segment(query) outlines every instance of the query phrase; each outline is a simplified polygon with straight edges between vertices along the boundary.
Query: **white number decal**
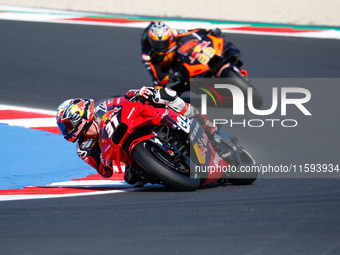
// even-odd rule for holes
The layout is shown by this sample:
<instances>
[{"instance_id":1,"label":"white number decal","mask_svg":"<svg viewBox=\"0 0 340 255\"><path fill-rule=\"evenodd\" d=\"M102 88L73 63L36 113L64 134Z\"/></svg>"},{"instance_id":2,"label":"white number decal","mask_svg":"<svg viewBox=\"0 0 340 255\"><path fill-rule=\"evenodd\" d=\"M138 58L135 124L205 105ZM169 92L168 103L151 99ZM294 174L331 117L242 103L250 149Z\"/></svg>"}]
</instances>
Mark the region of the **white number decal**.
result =
<instances>
[{"instance_id":1,"label":"white number decal","mask_svg":"<svg viewBox=\"0 0 340 255\"><path fill-rule=\"evenodd\" d=\"M105 126L105 130L107 131L108 137L112 137L112 136L114 132L116 127L117 128L119 124L119 122L117 116L118 115L114 115L111 119L109 123Z\"/></svg>"},{"instance_id":2,"label":"white number decal","mask_svg":"<svg viewBox=\"0 0 340 255\"><path fill-rule=\"evenodd\" d=\"M179 127L187 133L191 132L190 131L190 120L187 118L183 116L177 116L177 123Z\"/></svg>"}]
</instances>

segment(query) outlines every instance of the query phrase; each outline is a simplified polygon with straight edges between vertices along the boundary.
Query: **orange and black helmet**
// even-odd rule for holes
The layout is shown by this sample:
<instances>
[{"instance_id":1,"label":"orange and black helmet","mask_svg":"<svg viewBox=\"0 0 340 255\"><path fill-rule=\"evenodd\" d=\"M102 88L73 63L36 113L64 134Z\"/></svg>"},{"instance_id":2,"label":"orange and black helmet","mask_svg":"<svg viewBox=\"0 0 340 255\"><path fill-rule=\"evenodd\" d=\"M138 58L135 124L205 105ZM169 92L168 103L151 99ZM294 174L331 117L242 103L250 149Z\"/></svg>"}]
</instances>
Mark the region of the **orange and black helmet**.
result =
<instances>
[{"instance_id":1,"label":"orange and black helmet","mask_svg":"<svg viewBox=\"0 0 340 255\"><path fill-rule=\"evenodd\" d=\"M165 23L161 22L155 22L150 28L148 32L148 40L152 48L156 53L159 52L163 52L168 50L171 43L173 39L173 35L171 30Z\"/></svg>"}]
</instances>

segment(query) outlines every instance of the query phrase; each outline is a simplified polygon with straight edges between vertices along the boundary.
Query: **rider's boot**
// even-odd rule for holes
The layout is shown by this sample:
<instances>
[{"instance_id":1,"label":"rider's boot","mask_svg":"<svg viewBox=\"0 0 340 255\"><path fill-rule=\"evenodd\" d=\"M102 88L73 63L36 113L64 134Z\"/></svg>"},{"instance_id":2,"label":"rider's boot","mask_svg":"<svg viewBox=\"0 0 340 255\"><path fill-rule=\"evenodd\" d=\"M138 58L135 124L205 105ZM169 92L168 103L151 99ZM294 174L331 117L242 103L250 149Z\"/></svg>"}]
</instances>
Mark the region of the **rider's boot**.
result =
<instances>
[{"instance_id":1,"label":"rider's boot","mask_svg":"<svg viewBox=\"0 0 340 255\"><path fill-rule=\"evenodd\" d=\"M125 167L125 171L124 178L125 182L126 182L134 186L135 187L142 187L147 183L143 175L143 170L142 170L134 163L130 165L126 164Z\"/></svg>"}]
</instances>

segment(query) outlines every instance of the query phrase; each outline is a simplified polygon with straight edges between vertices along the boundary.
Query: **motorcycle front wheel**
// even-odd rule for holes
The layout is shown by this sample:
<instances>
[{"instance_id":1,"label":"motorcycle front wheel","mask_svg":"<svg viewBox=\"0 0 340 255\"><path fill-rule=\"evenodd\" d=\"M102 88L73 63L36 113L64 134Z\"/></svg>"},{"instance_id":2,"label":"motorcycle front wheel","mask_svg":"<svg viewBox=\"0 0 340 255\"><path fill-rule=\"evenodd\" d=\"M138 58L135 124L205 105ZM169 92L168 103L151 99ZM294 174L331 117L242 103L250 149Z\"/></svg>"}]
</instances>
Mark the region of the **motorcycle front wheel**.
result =
<instances>
[{"instance_id":1,"label":"motorcycle front wheel","mask_svg":"<svg viewBox=\"0 0 340 255\"><path fill-rule=\"evenodd\" d=\"M199 188L200 182L200 178L190 178L190 163L185 163L185 162L174 164L169 156L168 156L159 148L151 143L145 142L141 142L133 149L132 155L138 165L142 167L145 171L160 181L165 186L171 189L183 191L193 191Z\"/></svg>"},{"instance_id":2,"label":"motorcycle front wheel","mask_svg":"<svg viewBox=\"0 0 340 255\"><path fill-rule=\"evenodd\" d=\"M245 77L242 76L232 69L230 70L226 69L225 72L222 72L221 77L228 79L228 83L236 86L241 89L244 95L247 95L245 98L245 102L247 103L248 91L248 87L252 87L253 89L253 104L254 108L260 108L263 104L263 100L261 96L258 92L257 89L248 82ZM230 92L228 90L222 89L216 89L216 90L220 95L225 96L230 96ZM223 94L228 93L225 95Z\"/></svg>"},{"instance_id":3,"label":"motorcycle front wheel","mask_svg":"<svg viewBox=\"0 0 340 255\"><path fill-rule=\"evenodd\" d=\"M229 176L228 182L233 184L236 185L249 185L253 183L257 178L258 176L258 172L256 167L256 164L254 160L247 151L244 150L240 153L239 153L241 161L240 165L243 166L250 166L246 169L248 169L248 171L231 173Z\"/></svg>"}]
</instances>

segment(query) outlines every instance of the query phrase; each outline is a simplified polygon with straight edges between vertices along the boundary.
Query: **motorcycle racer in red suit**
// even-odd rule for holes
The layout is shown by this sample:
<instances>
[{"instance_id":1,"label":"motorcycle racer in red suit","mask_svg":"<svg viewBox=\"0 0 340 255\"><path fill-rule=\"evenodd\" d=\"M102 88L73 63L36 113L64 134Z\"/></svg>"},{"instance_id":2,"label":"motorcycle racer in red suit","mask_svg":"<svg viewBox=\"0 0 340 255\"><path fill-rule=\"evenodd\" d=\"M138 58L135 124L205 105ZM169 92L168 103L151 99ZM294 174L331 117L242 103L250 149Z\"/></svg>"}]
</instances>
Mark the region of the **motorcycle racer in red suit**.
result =
<instances>
[{"instance_id":1,"label":"motorcycle racer in red suit","mask_svg":"<svg viewBox=\"0 0 340 255\"><path fill-rule=\"evenodd\" d=\"M153 85L155 87L164 87L166 84L174 82L180 82L171 88L176 91L179 96L185 91L190 90L185 86L188 86L189 76L188 72L183 66L177 65L177 46L183 36L193 33L198 32L206 34L211 34L217 36L221 36L221 30L217 28L212 30L202 29L196 29L187 31L185 30L180 30L170 29L164 22L151 22L145 29L141 35L141 41L142 61L152 77Z\"/></svg>"},{"instance_id":2,"label":"motorcycle racer in red suit","mask_svg":"<svg viewBox=\"0 0 340 255\"><path fill-rule=\"evenodd\" d=\"M77 142L76 148L79 157L94 168L102 177L107 178L111 177L113 173L113 168L111 162L106 162L101 155L101 150L98 142L101 134L99 124L104 113L103 109L99 107L95 107L93 99L77 98L64 101L57 109L56 119L57 124L65 139L73 143ZM167 107L179 113L188 118L195 118L199 120L206 132L210 137L214 134L215 128L211 122L205 117L199 113L195 107L185 102L178 96L174 90L167 88L155 89L151 87L144 87L139 90L129 90L123 97L130 100L142 100L153 101L154 104ZM128 183L137 186L142 186L147 182L151 182L144 170L139 169L138 165L126 165L124 179ZM107 112L115 109L106 109Z\"/></svg>"}]
</instances>

